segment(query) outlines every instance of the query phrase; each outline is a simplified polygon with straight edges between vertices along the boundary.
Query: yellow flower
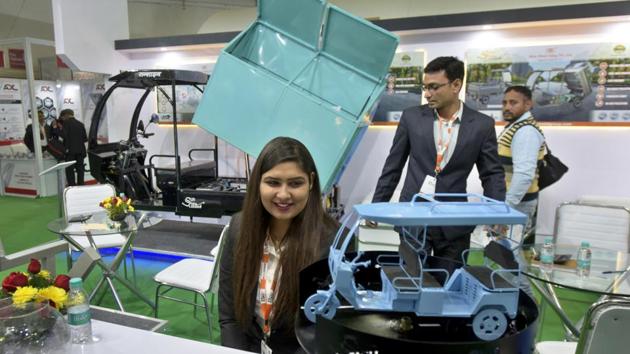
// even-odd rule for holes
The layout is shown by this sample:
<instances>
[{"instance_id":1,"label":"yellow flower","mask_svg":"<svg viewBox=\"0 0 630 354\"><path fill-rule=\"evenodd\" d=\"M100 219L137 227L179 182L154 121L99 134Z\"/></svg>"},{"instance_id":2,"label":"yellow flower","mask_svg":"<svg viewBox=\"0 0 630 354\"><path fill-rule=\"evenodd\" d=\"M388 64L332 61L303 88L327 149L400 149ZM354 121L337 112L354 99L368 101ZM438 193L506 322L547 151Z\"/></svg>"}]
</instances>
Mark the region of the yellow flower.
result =
<instances>
[{"instance_id":1,"label":"yellow flower","mask_svg":"<svg viewBox=\"0 0 630 354\"><path fill-rule=\"evenodd\" d=\"M43 269L37 274L40 276L45 279L49 280L51 279L51 275L49 271Z\"/></svg>"},{"instance_id":2,"label":"yellow flower","mask_svg":"<svg viewBox=\"0 0 630 354\"><path fill-rule=\"evenodd\" d=\"M26 303L32 301L35 296L37 295L38 291L38 289L33 287L27 286L25 287L18 287L17 289L12 296L13 303L18 305Z\"/></svg>"},{"instance_id":3,"label":"yellow flower","mask_svg":"<svg viewBox=\"0 0 630 354\"><path fill-rule=\"evenodd\" d=\"M59 309L63 307L65 303L67 298L67 294L64 289L53 286L49 286L40 290L37 295L37 301L39 302L48 301L52 301L57 309Z\"/></svg>"},{"instance_id":4,"label":"yellow flower","mask_svg":"<svg viewBox=\"0 0 630 354\"><path fill-rule=\"evenodd\" d=\"M131 212L135 211L135 208L134 207L130 205L128 208L129 211Z\"/></svg>"}]
</instances>

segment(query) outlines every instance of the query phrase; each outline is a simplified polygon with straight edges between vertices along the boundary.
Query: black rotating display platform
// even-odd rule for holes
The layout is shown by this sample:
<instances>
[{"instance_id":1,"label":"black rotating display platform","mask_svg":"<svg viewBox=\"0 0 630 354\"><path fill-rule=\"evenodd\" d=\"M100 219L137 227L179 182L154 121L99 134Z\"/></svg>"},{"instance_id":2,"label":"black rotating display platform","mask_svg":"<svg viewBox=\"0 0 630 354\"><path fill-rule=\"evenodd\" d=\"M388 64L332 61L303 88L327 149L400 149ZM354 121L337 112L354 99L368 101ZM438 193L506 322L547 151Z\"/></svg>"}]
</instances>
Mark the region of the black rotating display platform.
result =
<instances>
[{"instance_id":1,"label":"black rotating display platform","mask_svg":"<svg viewBox=\"0 0 630 354\"><path fill-rule=\"evenodd\" d=\"M296 321L296 335L303 348L309 353L368 353L372 354L393 353L400 354L404 353L495 354L529 354L533 352L538 323L538 309L534 300L521 291L517 317L509 323L506 333L499 339L488 342L479 340L474 334L470 325L473 319L434 317L418 317L413 313L357 311L351 308L344 308L343 302L332 321L318 316L317 325L308 321L301 310ZM300 298L301 304L318 289L326 289L330 279L327 258L304 269L300 274ZM366 289L381 290L380 270L372 267L359 269L355 274L356 285ZM373 252L365 252L361 260L372 260L372 265L376 264L376 258L382 254L396 254L391 252Z\"/></svg>"}]
</instances>

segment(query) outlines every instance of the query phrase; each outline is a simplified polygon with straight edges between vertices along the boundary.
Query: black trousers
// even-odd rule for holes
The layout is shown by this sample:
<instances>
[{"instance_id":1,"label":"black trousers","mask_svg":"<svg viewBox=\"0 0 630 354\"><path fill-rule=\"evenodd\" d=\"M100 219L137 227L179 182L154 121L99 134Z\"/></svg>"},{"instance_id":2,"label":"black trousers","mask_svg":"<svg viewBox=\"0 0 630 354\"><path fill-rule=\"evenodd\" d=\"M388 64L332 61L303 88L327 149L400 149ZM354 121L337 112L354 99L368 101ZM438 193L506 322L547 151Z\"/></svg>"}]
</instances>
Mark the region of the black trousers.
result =
<instances>
[{"instance_id":1,"label":"black trousers","mask_svg":"<svg viewBox=\"0 0 630 354\"><path fill-rule=\"evenodd\" d=\"M75 161L76 163L66 168L67 185L70 186L80 185L84 185L84 176L85 170L84 163L85 155L81 154L66 154L66 161ZM76 180L75 177L75 171L76 173Z\"/></svg>"},{"instance_id":2,"label":"black trousers","mask_svg":"<svg viewBox=\"0 0 630 354\"><path fill-rule=\"evenodd\" d=\"M433 257L428 257L428 261L425 266L429 268L439 268L447 270L450 275L458 268L462 267L466 263L468 254L467 251L463 258L462 256L463 252L469 249L470 241L470 234L463 234L456 237L446 238L441 227L430 227L427 231L427 239L424 247L426 254ZM432 273L439 282L444 282L445 278L444 273Z\"/></svg>"}]
</instances>

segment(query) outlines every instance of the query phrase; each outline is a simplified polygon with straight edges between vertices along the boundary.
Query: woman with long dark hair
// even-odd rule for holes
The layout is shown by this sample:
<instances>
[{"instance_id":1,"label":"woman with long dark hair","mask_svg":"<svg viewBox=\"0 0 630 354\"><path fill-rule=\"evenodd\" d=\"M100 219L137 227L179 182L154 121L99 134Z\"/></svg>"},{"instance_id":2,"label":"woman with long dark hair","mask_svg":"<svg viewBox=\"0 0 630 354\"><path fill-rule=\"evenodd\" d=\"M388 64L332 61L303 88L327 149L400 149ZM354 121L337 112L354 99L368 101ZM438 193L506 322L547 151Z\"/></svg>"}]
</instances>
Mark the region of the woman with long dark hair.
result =
<instances>
[{"instance_id":1,"label":"woman with long dark hair","mask_svg":"<svg viewBox=\"0 0 630 354\"><path fill-rule=\"evenodd\" d=\"M294 321L300 307L298 296L300 270L327 255L329 245L337 227L337 223L324 212L318 175L312 156L302 143L292 138L280 137L272 140L264 147L255 164L248 185L242 212L232 217L220 263L219 305L222 345L257 352L261 352L261 345L270 347L275 353L301 352L294 333Z\"/></svg>"}]
</instances>

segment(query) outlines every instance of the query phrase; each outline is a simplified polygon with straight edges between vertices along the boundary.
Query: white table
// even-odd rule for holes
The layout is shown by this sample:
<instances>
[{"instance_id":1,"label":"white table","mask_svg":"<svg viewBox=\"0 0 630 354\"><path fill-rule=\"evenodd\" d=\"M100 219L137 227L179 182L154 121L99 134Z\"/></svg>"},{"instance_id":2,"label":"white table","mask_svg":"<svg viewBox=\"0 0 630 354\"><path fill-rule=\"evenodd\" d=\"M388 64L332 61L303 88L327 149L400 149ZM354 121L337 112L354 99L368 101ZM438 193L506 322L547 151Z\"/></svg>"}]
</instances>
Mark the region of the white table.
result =
<instances>
[{"instance_id":1,"label":"white table","mask_svg":"<svg viewBox=\"0 0 630 354\"><path fill-rule=\"evenodd\" d=\"M106 354L149 353L153 354L194 353L239 354L247 353L247 352L230 348L205 343L138 329L96 320L92 320L93 335L101 339L97 342L86 344L72 344L72 349L70 354Z\"/></svg>"}]
</instances>

